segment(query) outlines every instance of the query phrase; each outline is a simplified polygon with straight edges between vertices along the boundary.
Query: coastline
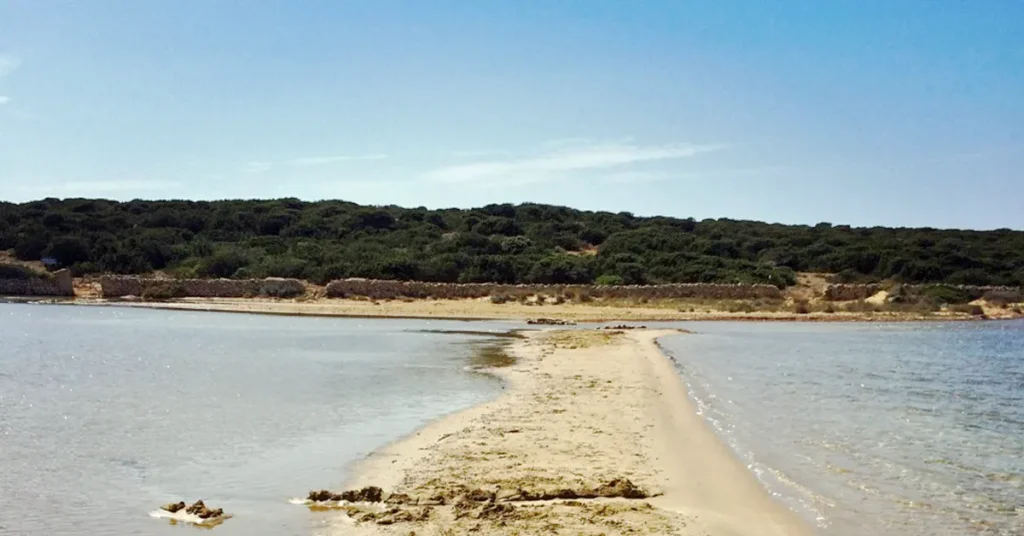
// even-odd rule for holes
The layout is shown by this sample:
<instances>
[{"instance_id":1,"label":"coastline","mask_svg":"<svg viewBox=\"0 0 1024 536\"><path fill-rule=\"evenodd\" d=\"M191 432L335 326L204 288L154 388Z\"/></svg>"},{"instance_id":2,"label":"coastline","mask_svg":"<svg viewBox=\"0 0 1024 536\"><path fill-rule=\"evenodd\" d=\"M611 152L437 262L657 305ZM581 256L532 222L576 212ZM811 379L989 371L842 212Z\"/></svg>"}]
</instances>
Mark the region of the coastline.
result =
<instances>
[{"instance_id":1,"label":"coastline","mask_svg":"<svg viewBox=\"0 0 1024 536\"><path fill-rule=\"evenodd\" d=\"M800 314L789 311L735 311L723 310L720 303L681 307L674 303L621 304L589 303L574 303L539 305L525 305L516 303L494 304L484 299L436 300L429 299L380 301L339 299L296 300L260 298L186 298L164 301L134 301L94 298L27 298L2 298L6 302L87 306L121 307L290 316L473 320L525 320L531 318L548 318L578 322L600 322L621 321L644 322L697 321L810 322L927 322L993 320L1022 318L990 307L983 316L964 314L939 313L925 314L889 311L883 312L815 312Z\"/></svg>"},{"instance_id":2,"label":"coastline","mask_svg":"<svg viewBox=\"0 0 1024 536\"><path fill-rule=\"evenodd\" d=\"M810 536L810 525L775 500L697 413L672 362L657 346L656 339L679 332L671 330L604 331L592 330L549 330L528 333L525 339L516 340L508 350L518 358L514 365L488 371L504 379L504 391L498 398L442 418L377 451L357 466L347 487L377 486L410 499L389 505L389 514L361 518L359 513L339 514L327 534L460 534L476 530L488 534L550 534L551 526L581 534L667 534L719 536L765 535ZM603 490L597 498L584 496L597 488Z\"/></svg>"}]
</instances>

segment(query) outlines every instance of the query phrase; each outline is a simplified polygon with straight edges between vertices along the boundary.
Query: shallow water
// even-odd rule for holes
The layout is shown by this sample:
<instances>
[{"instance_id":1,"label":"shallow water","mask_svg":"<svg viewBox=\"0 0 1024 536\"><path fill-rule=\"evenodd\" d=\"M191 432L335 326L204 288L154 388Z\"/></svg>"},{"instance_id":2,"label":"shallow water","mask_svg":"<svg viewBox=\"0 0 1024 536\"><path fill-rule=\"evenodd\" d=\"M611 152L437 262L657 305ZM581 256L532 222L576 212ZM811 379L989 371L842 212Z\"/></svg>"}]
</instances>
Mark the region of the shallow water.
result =
<instances>
[{"instance_id":1,"label":"shallow water","mask_svg":"<svg viewBox=\"0 0 1024 536\"><path fill-rule=\"evenodd\" d=\"M813 522L821 535L889 534L931 536L975 534L1024 535L1024 321L920 324L812 324L700 323L685 326L700 333L662 339L662 346L675 358L701 412L777 497Z\"/></svg>"},{"instance_id":2,"label":"shallow water","mask_svg":"<svg viewBox=\"0 0 1024 536\"><path fill-rule=\"evenodd\" d=\"M496 396L501 387L494 378L468 371L482 336L423 331L461 329L505 331L517 323L306 318L108 308L0 304L0 534L182 534L166 520L149 518L148 512L169 501L201 499L236 516L215 529L219 535L308 534L330 517L286 502L312 488L339 488L350 465L378 447L439 416Z\"/></svg>"}]
</instances>

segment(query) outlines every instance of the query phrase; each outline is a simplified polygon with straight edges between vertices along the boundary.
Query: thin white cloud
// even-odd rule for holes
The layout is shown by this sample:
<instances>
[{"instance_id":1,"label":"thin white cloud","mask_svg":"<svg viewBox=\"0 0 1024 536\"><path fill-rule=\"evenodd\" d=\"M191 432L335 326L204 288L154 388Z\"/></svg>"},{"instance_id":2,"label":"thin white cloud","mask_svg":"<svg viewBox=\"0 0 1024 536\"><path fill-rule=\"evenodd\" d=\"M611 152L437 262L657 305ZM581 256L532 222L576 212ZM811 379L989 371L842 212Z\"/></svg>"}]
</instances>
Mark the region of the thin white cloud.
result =
<instances>
[{"instance_id":1,"label":"thin white cloud","mask_svg":"<svg viewBox=\"0 0 1024 536\"><path fill-rule=\"evenodd\" d=\"M0 78L8 75L15 71L21 64L20 60L14 56L6 54L0 54Z\"/></svg>"},{"instance_id":2,"label":"thin white cloud","mask_svg":"<svg viewBox=\"0 0 1024 536\"><path fill-rule=\"evenodd\" d=\"M96 196L137 192L142 193L157 191L173 190L181 187L180 183L171 181L155 180L105 180L103 181L72 181L47 185L25 186L17 187L18 191L36 197L54 196L59 197L88 196Z\"/></svg>"},{"instance_id":3,"label":"thin white cloud","mask_svg":"<svg viewBox=\"0 0 1024 536\"><path fill-rule=\"evenodd\" d=\"M650 146L642 146L631 143L607 143L601 144L587 143L582 140L572 140L569 146L548 152L539 156L487 161L443 167L426 173L424 177L429 180L442 183L507 182L515 183L548 181L566 178L581 171L620 167L647 162L688 158L700 154L724 149L725 145L703 145L684 143Z\"/></svg>"},{"instance_id":4,"label":"thin white cloud","mask_svg":"<svg viewBox=\"0 0 1024 536\"><path fill-rule=\"evenodd\" d=\"M501 154L505 154L505 151L487 150L461 150L459 151L451 151L450 156L457 158L476 158L488 156L493 156Z\"/></svg>"},{"instance_id":5,"label":"thin white cloud","mask_svg":"<svg viewBox=\"0 0 1024 536\"><path fill-rule=\"evenodd\" d=\"M11 98L7 96L0 95L0 105L4 105L10 102Z\"/></svg>"},{"instance_id":6,"label":"thin white cloud","mask_svg":"<svg viewBox=\"0 0 1024 536\"><path fill-rule=\"evenodd\" d=\"M273 163L265 161L250 161L245 164L245 170L250 173L261 173L265 172L269 170L273 167Z\"/></svg>"},{"instance_id":7,"label":"thin white cloud","mask_svg":"<svg viewBox=\"0 0 1024 536\"><path fill-rule=\"evenodd\" d=\"M653 183L669 179L672 175L668 173L641 171L623 171L625 172L611 173L600 177L604 182L619 184L628 184L632 185Z\"/></svg>"},{"instance_id":8,"label":"thin white cloud","mask_svg":"<svg viewBox=\"0 0 1024 536\"><path fill-rule=\"evenodd\" d=\"M289 161L290 164L298 166L311 166L328 164L347 161L374 160L381 160L387 158L387 155L381 154L369 154L365 155L348 155L330 156L308 157L297 158Z\"/></svg>"}]
</instances>

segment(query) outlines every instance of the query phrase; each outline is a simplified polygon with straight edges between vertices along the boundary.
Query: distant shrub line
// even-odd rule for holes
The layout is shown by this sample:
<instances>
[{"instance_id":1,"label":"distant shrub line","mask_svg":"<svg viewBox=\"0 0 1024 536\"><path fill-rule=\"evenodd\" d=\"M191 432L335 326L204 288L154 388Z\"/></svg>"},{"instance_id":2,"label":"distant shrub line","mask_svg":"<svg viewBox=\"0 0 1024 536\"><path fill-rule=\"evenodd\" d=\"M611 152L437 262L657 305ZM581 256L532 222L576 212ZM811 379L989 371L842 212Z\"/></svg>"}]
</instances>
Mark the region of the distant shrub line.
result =
<instances>
[{"instance_id":1,"label":"distant shrub line","mask_svg":"<svg viewBox=\"0 0 1024 536\"><path fill-rule=\"evenodd\" d=\"M916 284L1019 286L1024 284L1024 232L1011 230L977 231L927 229L855 228L824 223L813 226L785 225L723 219L696 220L660 217L637 217L628 213L591 212L538 204L495 205L463 210L364 206L340 201L305 202L294 199L201 202L183 201L144 201L118 202L96 199L47 199L20 204L0 203L0 250L12 249L19 260L50 259L78 275L95 273L140 274L160 270L181 279L208 278L257 279L267 277L296 278L320 284L346 278L459 283L619 285L690 283L767 284L782 288L795 284L795 272L836 273L836 282L867 283L888 280Z\"/></svg>"}]
</instances>

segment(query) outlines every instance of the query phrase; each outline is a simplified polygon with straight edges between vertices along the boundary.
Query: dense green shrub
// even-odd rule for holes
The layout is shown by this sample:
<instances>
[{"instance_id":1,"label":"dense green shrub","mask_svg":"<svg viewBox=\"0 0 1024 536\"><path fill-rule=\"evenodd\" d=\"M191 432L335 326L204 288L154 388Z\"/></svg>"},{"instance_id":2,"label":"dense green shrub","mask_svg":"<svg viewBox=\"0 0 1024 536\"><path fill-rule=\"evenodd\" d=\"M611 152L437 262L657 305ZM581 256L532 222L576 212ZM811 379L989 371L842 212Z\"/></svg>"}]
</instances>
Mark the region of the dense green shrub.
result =
<instances>
[{"instance_id":1,"label":"dense green shrub","mask_svg":"<svg viewBox=\"0 0 1024 536\"><path fill-rule=\"evenodd\" d=\"M161 301L180 297L184 296L184 290L179 281L169 280L167 281L152 281L147 283L142 292L141 298L146 301Z\"/></svg>"},{"instance_id":2,"label":"dense green shrub","mask_svg":"<svg viewBox=\"0 0 1024 536\"><path fill-rule=\"evenodd\" d=\"M122 203L95 199L46 199L22 204L0 203L0 250L12 250L21 261L50 256L76 273L141 273L154 270L199 277L283 276L304 278L321 284L338 277L413 279L444 282L559 283L592 283L602 276L627 284L713 282L720 283L766 283L784 287L795 283L795 271L835 273L838 282L898 281L907 283L1024 285L1024 232L1007 230L985 231L867 228L828 224L811 226L785 225L724 219L699 221L664 217L643 218L627 213L590 212L537 204L495 205L466 210L362 206L340 201L305 202L295 199L230 201L134 201ZM945 303L962 299L936 290Z\"/></svg>"},{"instance_id":3,"label":"dense green shrub","mask_svg":"<svg viewBox=\"0 0 1024 536\"><path fill-rule=\"evenodd\" d=\"M598 277L595 282L598 285L604 285L608 286L619 285L623 285L624 281L622 277L617 275L612 275L606 274Z\"/></svg>"}]
</instances>

